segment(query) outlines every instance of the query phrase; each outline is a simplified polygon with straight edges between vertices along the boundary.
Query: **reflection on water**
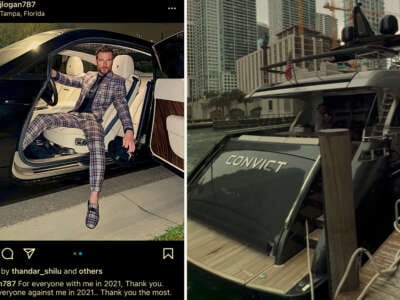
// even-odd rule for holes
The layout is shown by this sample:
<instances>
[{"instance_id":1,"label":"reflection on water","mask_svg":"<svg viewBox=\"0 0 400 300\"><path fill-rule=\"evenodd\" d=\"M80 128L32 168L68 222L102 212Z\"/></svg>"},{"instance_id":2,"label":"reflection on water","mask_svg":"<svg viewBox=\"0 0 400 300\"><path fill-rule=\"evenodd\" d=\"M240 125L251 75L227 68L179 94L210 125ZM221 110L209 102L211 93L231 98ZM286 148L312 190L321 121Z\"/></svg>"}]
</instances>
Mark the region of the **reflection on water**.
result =
<instances>
[{"instance_id":1,"label":"reflection on water","mask_svg":"<svg viewBox=\"0 0 400 300\"><path fill-rule=\"evenodd\" d=\"M187 132L187 169L188 175L199 162L213 147L217 143L228 133L222 130L215 130L212 128L203 128L199 129L189 129Z\"/></svg>"},{"instance_id":2,"label":"reflection on water","mask_svg":"<svg viewBox=\"0 0 400 300\"><path fill-rule=\"evenodd\" d=\"M223 300L227 299L232 300L237 300L250 299L245 290L236 285L226 281L222 282L215 277L202 271L196 267L192 265L188 265L187 272L188 279L187 284L187 300ZM212 284L217 282L219 284Z\"/></svg>"}]
</instances>

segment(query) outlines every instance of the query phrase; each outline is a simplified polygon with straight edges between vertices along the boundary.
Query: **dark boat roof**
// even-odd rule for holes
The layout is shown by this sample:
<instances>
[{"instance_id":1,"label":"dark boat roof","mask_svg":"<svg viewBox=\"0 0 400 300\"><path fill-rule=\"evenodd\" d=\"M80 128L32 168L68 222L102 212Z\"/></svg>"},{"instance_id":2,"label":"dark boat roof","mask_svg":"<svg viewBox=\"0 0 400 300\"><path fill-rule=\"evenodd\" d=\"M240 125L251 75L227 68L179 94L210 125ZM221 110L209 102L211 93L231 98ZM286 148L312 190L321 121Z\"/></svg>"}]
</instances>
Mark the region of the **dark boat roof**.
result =
<instances>
[{"instance_id":1,"label":"dark boat roof","mask_svg":"<svg viewBox=\"0 0 400 300\"><path fill-rule=\"evenodd\" d=\"M397 89L398 87L400 75L400 71L396 70L371 70L369 71L355 72L324 76L312 77L299 80L295 83L289 81L270 86L260 88L245 97L251 98L286 97L300 96L303 94L319 92L322 93L333 93L345 90L351 93L350 88L358 92L372 92L373 89L378 88L388 88Z\"/></svg>"}]
</instances>

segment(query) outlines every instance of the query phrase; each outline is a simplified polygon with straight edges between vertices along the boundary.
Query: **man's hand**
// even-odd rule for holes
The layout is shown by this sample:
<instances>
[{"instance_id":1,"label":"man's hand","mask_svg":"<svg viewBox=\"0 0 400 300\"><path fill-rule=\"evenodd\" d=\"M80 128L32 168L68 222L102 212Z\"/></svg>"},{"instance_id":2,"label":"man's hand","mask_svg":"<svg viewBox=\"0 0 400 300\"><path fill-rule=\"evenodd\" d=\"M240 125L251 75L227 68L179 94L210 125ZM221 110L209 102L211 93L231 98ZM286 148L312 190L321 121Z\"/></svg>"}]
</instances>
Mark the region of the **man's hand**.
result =
<instances>
[{"instance_id":1,"label":"man's hand","mask_svg":"<svg viewBox=\"0 0 400 300\"><path fill-rule=\"evenodd\" d=\"M132 130L127 130L123 138L123 147L128 148L128 152L131 153L133 153L135 150L135 144L134 135Z\"/></svg>"},{"instance_id":2,"label":"man's hand","mask_svg":"<svg viewBox=\"0 0 400 300\"><path fill-rule=\"evenodd\" d=\"M53 68L52 70L51 68L50 77L54 79L57 75L57 70L56 72Z\"/></svg>"}]
</instances>

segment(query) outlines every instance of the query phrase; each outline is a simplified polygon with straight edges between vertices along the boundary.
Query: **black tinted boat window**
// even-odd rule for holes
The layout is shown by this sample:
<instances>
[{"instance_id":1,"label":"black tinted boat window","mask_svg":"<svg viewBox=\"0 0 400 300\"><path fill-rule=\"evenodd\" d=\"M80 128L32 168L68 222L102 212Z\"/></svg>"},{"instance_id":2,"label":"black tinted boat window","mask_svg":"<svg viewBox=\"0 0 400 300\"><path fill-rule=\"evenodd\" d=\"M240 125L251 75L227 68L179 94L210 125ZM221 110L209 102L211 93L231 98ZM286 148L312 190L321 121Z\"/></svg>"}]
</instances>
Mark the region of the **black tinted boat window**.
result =
<instances>
[{"instance_id":1,"label":"black tinted boat window","mask_svg":"<svg viewBox=\"0 0 400 300\"><path fill-rule=\"evenodd\" d=\"M350 130L352 140L357 141L361 141L363 128L372 125L366 123L369 121L375 123L376 121L374 117L376 115L375 111L370 113L374 100L376 94L373 93L369 94L357 94L355 93L350 95L341 95L324 97L324 103L329 109L333 116L333 128L346 128ZM368 116L371 118L368 120Z\"/></svg>"}]
</instances>

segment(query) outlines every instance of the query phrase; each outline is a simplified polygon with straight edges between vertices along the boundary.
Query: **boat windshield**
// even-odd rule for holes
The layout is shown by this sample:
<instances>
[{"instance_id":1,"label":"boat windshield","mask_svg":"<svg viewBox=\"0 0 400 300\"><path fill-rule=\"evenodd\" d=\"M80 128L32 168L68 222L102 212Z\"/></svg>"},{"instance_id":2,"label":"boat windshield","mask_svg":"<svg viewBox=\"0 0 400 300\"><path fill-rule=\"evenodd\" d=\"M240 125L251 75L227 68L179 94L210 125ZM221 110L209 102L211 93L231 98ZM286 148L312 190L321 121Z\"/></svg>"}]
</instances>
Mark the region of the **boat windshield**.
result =
<instances>
[{"instance_id":1,"label":"boat windshield","mask_svg":"<svg viewBox=\"0 0 400 300\"><path fill-rule=\"evenodd\" d=\"M278 107L284 107L286 118L290 113L294 119L287 131L275 133L276 135L285 136L317 137L319 130L334 128L346 128L350 130L352 141L361 141L364 128L372 125L368 123L375 122L377 114L375 97L376 93L370 92L350 91L345 94L339 92L326 95L322 94L309 94L295 98L261 99L259 103L275 101Z\"/></svg>"}]
</instances>

